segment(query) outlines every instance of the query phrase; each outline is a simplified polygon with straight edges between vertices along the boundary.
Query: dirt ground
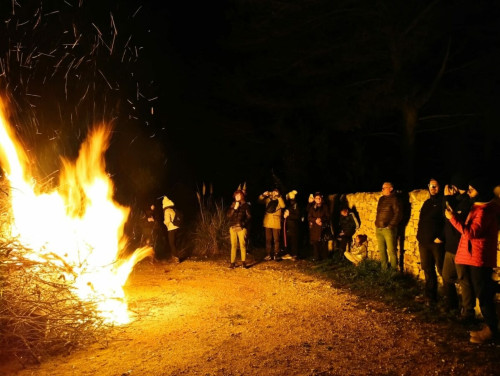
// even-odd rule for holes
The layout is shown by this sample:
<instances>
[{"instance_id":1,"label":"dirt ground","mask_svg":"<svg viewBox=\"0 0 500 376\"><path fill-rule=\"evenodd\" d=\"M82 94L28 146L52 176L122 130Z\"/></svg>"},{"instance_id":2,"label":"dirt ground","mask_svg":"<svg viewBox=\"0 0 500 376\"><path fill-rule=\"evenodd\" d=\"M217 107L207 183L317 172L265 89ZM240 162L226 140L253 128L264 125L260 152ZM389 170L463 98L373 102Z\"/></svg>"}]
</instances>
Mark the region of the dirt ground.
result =
<instances>
[{"instance_id":1,"label":"dirt ground","mask_svg":"<svg viewBox=\"0 0 500 376\"><path fill-rule=\"evenodd\" d=\"M331 282L303 273L302 269L310 266L307 261L290 261L258 263L247 269L240 268L229 270L227 262L188 261L177 264L155 264L145 261L138 265L129 279L127 289L131 308L137 315L137 319L129 325L115 329L107 344L97 344L69 355L51 358L40 365L0 374L21 376L36 375L104 375L108 376L143 375L162 376L198 375L209 376L250 375L499 375L500 347L496 345L469 345L467 331L451 330L446 323L423 323L406 309L397 310L378 301L358 297L345 289L338 289Z\"/></svg>"}]
</instances>

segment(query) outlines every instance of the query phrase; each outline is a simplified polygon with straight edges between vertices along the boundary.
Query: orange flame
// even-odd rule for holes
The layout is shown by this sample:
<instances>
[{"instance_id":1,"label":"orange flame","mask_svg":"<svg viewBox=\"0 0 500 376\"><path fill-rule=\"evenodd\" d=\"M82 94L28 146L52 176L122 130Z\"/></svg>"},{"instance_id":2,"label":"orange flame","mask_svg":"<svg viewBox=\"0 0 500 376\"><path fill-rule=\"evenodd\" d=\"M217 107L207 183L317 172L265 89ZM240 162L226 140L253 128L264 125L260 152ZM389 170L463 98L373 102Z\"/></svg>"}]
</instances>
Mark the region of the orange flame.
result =
<instances>
[{"instance_id":1,"label":"orange flame","mask_svg":"<svg viewBox=\"0 0 500 376\"><path fill-rule=\"evenodd\" d=\"M120 256L127 240L124 234L124 226L129 214L129 208L117 204L113 199L113 183L105 171L104 153L109 145L110 129L104 125L94 128L82 145L76 162L62 159L63 166L58 187L51 192L35 193L33 181L28 168L26 155L15 139L14 135L6 119L3 103L0 98L0 160L11 188L11 201L13 217L11 228L11 236L18 237L23 244L33 250L32 257L40 259L44 253L55 254L61 262L68 267L69 277L73 279L79 299L95 302L102 317L108 322L122 324L131 321L123 287L135 264L152 253L152 249L148 247L138 249L129 256Z\"/></svg>"}]
</instances>

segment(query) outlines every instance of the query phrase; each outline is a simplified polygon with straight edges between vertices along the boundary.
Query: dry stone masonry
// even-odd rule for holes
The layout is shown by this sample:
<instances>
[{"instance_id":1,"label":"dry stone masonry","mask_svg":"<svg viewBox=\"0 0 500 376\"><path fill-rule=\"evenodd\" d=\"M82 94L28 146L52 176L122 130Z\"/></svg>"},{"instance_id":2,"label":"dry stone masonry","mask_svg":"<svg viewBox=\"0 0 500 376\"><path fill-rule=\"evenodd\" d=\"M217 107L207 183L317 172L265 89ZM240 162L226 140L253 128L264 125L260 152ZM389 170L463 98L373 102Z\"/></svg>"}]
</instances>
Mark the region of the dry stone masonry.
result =
<instances>
[{"instance_id":1,"label":"dry stone masonry","mask_svg":"<svg viewBox=\"0 0 500 376\"><path fill-rule=\"evenodd\" d=\"M400 239L398 242L398 256L402 261L403 270L416 276L423 279L424 275L420 265L420 259L418 249L418 243L416 237L419 218L420 210L424 202L429 196L428 190L415 190L407 193L397 192L406 206L403 217L403 223L400 229ZM350 208L355 210L359 215L361 226L357 233L368 235L368 257L372 259L379 260L374 224L376 216L376 212L378 201L381 196L380 192L373 193L354 193L345 195ZM498 260L500 260L500 254L498 254ZM497 276L500 269L497 268Z\"/></svg>"}]
</instances>

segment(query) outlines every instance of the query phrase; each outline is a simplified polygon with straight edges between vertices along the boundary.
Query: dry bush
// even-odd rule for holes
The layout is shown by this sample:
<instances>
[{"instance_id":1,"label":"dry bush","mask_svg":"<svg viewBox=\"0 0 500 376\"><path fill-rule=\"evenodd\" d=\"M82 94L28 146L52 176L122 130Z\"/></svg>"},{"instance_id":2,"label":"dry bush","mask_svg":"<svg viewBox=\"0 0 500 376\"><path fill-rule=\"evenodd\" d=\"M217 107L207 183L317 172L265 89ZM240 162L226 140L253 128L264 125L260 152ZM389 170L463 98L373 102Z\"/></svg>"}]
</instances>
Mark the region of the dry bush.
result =
<instances>
[{"instance_id":1,"label":"dry bush","mask_svg":"<svg viewBox=\"0 0 500 376\"><path fill-rule=\"evenodd\" d=\"M199 209L199 214L193 227L194 229L191 237L192 245L192 255L205 258L210 257L228 256L230 250L229 239L229 227L226 212L223 201L217 202L214 200L212 194L205 194L205 188L203 192L197 194Z\"/></svg>"},{"instance_id":2,"label":"dry bush","mask_svg":"<svg viewBox=\"0 0 500 376\"><path fill-rule=\"evenodd\" d=\"M93 304L80 301L74 292L71 280L71 268L54 254L47 254L38 260L33 260L32 253L15 239L9 237L8 225L10 221L8 197L4 182L0 188L0 214L1 218L0 237L0 359L10 359L14 356L24 363L42 360L45 356L66 353L77 347L105 338L106 327L97 313Z\"/></svg>"}]
</instances>

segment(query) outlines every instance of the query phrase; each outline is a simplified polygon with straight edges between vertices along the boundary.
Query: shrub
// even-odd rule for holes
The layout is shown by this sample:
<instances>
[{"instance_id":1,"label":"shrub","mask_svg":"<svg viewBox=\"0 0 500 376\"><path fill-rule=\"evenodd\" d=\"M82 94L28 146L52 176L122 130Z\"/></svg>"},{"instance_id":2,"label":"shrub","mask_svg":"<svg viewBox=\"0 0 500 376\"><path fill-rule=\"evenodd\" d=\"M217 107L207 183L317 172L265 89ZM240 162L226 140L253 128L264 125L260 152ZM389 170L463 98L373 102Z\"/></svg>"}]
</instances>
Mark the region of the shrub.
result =
<instances>
[{"instance_id":1,"label":"shrub","mask_svg":"<svg viewBox=\"0 0 500 376\"><path fill-rule=\"evenodd\" d=\"M193 227L194 229L191 238L192 254L193 256L206 258L211 257L219 257L229 254L230 247L229 244L229 227L223 200L216 202L213 198L211 190L207 196L204 184L202 194L197 191L197 196L199 207L199 211Z\"/></svg>"},{"instance_id":2,"label":"shrub","mask_svg":"<svg viewBox=\"0 0 500 376\"><path fill-rule=\"evenodd\" d=\"M105 336L103 321L98 315L94 304L83 302L76 296L71 282L67 280L68 266L56 255L47 252L36 260L28 256L33 252L10 236L9 226L11 219L8 193L10 189L3 180L0 184L0 214L1 218L0 237L0 361L15 357L23 363L35 361L39 361L46 356L69 352L73 348L80 347Z\"/></svg>"}]
</instances>

